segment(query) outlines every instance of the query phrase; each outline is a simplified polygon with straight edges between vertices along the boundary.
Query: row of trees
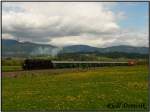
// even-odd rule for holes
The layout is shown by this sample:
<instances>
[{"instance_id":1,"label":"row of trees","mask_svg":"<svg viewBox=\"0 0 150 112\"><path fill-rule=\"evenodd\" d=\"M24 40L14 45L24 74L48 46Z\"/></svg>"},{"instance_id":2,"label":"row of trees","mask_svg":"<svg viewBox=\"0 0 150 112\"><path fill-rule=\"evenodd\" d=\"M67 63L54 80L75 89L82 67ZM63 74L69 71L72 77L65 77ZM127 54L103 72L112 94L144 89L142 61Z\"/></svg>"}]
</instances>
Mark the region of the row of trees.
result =
<instances>
[{"instance_id":1,"label":"row of trees","mask_svg":"<svg viewBox=\"0 0 150 112\"><path fill-rule=\"evenodd\" d=\"M144 54L132 53L125 53L117 52L114 52L110 53L72 53L60 54L54 59L59 60L73 60L88 61L88 60L95 61L95 60L102 61L110 61L115 59L116 60L123 60L134 59L138 59L136 60L141 59L147 59L148 61L148 54Z\"/></svg>"}]
</instances>

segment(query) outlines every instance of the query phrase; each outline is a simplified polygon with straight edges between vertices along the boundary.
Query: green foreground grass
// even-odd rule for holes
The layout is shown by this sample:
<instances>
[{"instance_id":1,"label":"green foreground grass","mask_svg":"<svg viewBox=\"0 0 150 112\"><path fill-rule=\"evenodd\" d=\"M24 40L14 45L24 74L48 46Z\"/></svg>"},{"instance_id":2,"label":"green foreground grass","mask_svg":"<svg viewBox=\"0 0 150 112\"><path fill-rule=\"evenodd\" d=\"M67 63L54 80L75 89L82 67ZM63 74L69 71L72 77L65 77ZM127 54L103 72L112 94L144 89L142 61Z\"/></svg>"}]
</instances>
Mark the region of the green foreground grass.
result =
<instances>
[{"instance_id":1,"label":"green foreground grass","mask_svg":"<svg viewBox=\"0 0 150 112\"><path fill-rule=\"evenodd\" d=\"M147 105L148 103L148 66L133 66L131 67L108 67L98 68L94 70L70 72L62 71L58 71L58 73L55 73L48 71L30 73L30 72L20 74L16 77L4 76L2 78L2 110L26 110L30 111L43 110L100 110L111 109L106 106L110 103L115 104L121 102L131 104L139 104L143 103ZM122 109L121 107L117 109Z\"/></svg>"}]
</instances>

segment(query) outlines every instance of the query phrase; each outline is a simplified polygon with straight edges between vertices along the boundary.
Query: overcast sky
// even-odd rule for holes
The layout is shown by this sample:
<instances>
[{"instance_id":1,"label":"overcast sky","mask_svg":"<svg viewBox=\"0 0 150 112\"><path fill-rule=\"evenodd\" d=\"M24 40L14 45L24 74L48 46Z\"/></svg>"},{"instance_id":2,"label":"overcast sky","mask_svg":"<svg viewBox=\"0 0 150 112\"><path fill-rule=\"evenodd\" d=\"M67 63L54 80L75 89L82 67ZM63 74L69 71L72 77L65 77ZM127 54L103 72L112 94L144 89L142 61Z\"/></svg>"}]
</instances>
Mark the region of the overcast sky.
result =
<instances>
[{"instance_id":1,"label":"overcast sky","mask_svg":"<svg viewBox=\"0 0 150 112\"><path fill-rule=\"evenodd\" d=\"M124 2L82 2L50 2L10 2L6 3L6 2L2 4L2 38L9 39L13 39L23 41L28 41L36 43L49 44L57 46L77 45L78 44L88 45L98 47L103 47L121 45L144 46L148 46L148 3Z\"/></svg>"}]
</instances>

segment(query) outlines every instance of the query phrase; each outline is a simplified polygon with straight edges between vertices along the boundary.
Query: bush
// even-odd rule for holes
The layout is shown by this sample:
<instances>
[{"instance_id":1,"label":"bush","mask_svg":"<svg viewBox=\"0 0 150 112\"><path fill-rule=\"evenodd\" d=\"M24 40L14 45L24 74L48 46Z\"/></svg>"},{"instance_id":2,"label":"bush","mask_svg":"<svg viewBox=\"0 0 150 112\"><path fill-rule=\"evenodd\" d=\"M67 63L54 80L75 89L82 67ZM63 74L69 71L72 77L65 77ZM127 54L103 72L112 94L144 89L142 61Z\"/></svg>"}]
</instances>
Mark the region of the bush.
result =
<instances>
[{"instance_id":1,"label":"bush","mask_svg":"<svg viewBox=\"0 0 150 112\"><path fill-rule=\"evenodd\" d=\"M5 66L22 66L22 65L24 61L23 59L17 59L13 58L15 59L2 59L2 65Z\"/></svg>"}]
</instances>

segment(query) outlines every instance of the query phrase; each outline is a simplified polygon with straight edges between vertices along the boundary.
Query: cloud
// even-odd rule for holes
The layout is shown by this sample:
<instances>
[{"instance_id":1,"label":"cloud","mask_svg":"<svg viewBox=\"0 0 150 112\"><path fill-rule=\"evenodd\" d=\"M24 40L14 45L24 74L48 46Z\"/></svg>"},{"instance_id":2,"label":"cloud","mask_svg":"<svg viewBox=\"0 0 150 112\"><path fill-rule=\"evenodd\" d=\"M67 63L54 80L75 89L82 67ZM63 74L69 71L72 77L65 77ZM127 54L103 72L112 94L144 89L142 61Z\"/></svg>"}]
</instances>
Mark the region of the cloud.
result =
<instances>
[{"instance_id":1,"label":"cloud","mask_svg":"<svg viewBox=\"0 0 150 112\"><path fill-rule=\"evenodd\" d=\"M112 11L108 8L106 3L95 3L97 2L89 3L75 2L61 3L63 2L57 3L53 2L45 3L39 2L41 3L21 3L7 3L3 4L2 17L2 31L3 35L2 38L11 38L18 39L18 38L22 41L29 41L37 43L47 43L52 44L58 46L63 46L70 45L83 44L100 47L122 43L127 42L125 43L130 43L131 37L127 35L119 36L118 38L118 32L122 31L123 32L118 23L119 19L124 17L125 14L123 12L119 12L117 15ZM140 36L140 41L143 45L143 40ZM132 39L133 41L136 39ZM126 41L124 40L129 39Z\"/></svg>"},{"instance_id":2,"label":"cloud","mask_svg":"<svg viewBox=\"0 0 150 112\"><path fill-rule=\"evenodd\" d=\"M112 34L102 35L99 37L99 35L91 35L73 36L67 37L55 38L50 41L49 44L60 46L75 45L79 44L80 45L88 45L97 47L101 47L102 48L112 46L123 45L140 46L148 46L149 44L148 33L146 32L142 32L140 31L138 32L135 30L128 29L130 30L125 30L125 31L120 30L120 33L115 34L117 33Z\"/></svg>"},{"instance_id":3,"label":"cloud","mask_svg":"<svg viewBox=\"0 0 150 112\"><path fill-rule=\"evenodd\" d=\"M135 29L129 29L131 28L125 30L121 30L119 34L115 35L116 40L112 43L110 44L113 46L120 45L124 45L139 46L147 46L147 47L149 46L149 42L148 31L147 32L145 31L139 31Z\"/></svg>"}]
</instances>

